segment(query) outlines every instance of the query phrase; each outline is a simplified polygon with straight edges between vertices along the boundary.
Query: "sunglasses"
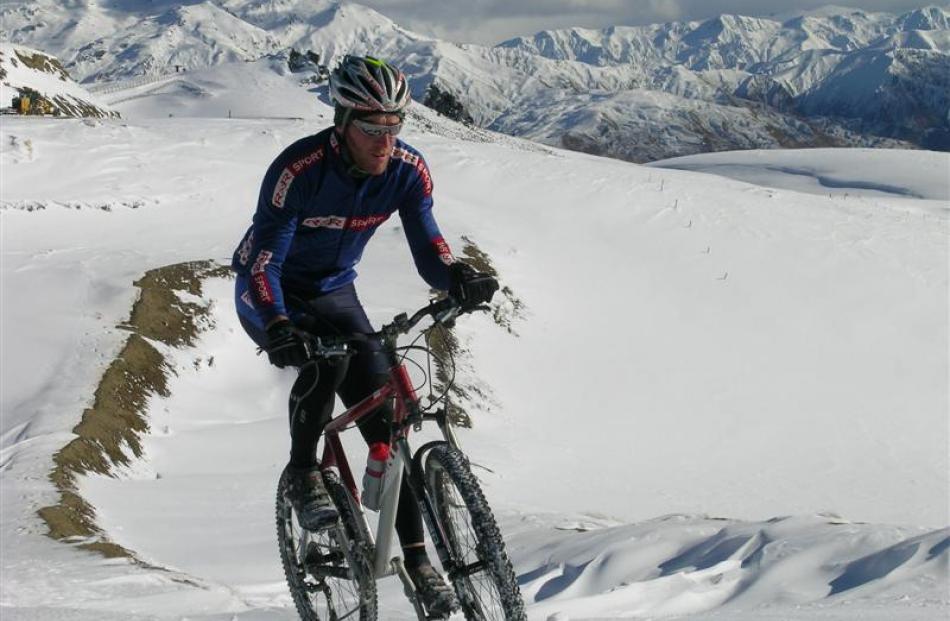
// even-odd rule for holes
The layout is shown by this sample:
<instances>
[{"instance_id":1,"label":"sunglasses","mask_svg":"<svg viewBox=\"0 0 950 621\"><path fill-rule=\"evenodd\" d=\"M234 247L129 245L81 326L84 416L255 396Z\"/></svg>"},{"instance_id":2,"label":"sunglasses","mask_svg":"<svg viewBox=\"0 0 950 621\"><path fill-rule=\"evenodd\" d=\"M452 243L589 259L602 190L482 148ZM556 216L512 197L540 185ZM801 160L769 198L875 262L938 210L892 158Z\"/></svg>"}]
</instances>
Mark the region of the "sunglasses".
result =
<instances>
[{"instance_id":1,"label":"sunglasses","mask_svg":"<svg viewBox=\"0 0 950 621\"><path fill-rule=\"evenodd\" d=\"M350 122L363 133L370 137L379 137L387 135L392 136L397 136L400 132L403 126L402 122L394 125L384 125L371 123L357 119L354 119Z\"/></svg>"}]
</instances>

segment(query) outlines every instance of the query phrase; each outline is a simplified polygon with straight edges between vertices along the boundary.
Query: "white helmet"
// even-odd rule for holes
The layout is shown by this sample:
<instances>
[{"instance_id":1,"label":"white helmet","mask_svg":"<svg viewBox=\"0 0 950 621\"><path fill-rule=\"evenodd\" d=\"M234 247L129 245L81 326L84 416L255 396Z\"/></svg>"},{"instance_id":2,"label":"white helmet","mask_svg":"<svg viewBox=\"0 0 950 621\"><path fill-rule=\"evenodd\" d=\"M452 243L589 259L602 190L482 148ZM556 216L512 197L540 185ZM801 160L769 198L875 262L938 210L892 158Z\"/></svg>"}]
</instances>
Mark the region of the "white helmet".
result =
<instances>
[{"instance_id":1,"label":"white helmet","mask_svg":"<svg viewBox=\"0 0 950 621\"><path fill-rule=\"evenodd\" d=\"M364 57L347 55L331 74L329 82L331 98L337 107L347 109L344 114L347 118L354 113L390 113L402 116L411 99L407 82L402 72L381 60L368 56Z\"/></svg>"}]
</instances>

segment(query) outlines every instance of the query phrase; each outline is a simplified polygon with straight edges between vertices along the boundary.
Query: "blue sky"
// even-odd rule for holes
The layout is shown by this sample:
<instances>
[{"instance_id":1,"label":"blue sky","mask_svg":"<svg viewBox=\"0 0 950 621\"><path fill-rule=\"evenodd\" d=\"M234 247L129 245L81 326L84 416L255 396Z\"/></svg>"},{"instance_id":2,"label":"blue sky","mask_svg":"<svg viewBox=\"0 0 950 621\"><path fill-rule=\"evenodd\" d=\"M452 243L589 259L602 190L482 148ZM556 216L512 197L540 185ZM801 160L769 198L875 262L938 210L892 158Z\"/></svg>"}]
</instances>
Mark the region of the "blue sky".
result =
<instances>
[{"instance_id":1,"label":"blue sky","mask_svg":"<svg viewBox=\"0 0 950 621\"><path fill-rule=\"evenodd\" d=\"M723 13L732 13L757 16L808 10L827 5L828 1L782 0L356 0L361 4L371 7L409 29L452 41L491 44L519 35L529 35L542 30L575 26L598 28L614 25L639 25L659 22L703 19ZM892 0L841 0L834 4L872 11L903 12L929 4L947 6L946 2L931 2Z\"/></svg>"}]
</instances>

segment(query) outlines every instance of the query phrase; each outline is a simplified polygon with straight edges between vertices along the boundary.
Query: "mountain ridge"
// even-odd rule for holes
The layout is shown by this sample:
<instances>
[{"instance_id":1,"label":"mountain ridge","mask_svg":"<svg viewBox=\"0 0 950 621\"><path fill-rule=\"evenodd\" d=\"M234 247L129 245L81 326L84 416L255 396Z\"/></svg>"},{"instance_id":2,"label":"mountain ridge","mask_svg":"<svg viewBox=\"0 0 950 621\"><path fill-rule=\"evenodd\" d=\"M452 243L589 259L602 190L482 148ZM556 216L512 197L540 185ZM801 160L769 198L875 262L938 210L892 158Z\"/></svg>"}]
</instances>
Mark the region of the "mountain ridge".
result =
<instances>
[{"instance_id":1,"label":"mountain ridge","mask_svg":"<svg viewBox=\"0 0 950 621\"><path fill-rule=\"evenodd\" d=\"M899 15L842 9L809 12L783 20L725 14L707 20L596 29L574 28L544 31L489 47L446 42L407 30L383 15L362 5L325 0L210 0L177 6L167 3L84 3L61 5L48 0L7 3L0 11L5 27L1 38L29 42L58 55L81 82L119 81L145 75L258 59L292 49L316 51L329 65L348 52L374 54L391 60L407 71L414 98L481 127L550 144L635 161L684 155L708 149L772 148L784 146L896 146L950 150L950 128L945 112L950 106L950 13L938 6L924 7ZM647 99L664 102L664 108L650 106L651 116L624 106ZM89 40L91 32L113 32Z\"/></svg>"}]
</instances>

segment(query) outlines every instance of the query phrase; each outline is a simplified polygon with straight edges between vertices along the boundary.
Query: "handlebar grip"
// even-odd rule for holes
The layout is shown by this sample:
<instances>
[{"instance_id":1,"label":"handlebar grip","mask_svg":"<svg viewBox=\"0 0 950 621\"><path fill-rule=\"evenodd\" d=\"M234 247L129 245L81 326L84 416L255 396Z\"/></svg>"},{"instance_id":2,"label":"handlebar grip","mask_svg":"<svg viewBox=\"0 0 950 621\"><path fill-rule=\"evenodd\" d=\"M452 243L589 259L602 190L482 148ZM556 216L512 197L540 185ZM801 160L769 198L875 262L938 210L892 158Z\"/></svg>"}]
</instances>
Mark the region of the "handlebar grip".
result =
<instances>
[{"instance_id":1,"label":"handlebar grip","mask_svg":"<svg viewBox=\"0 0 950 621\"><path fill-rule=\"evenodd\" d=\"M447 297L430 305L430 314L435 315L450 310L455 307L459 307L462 305L451 296L447 296Z\"/></svg>"}]
</instances>

